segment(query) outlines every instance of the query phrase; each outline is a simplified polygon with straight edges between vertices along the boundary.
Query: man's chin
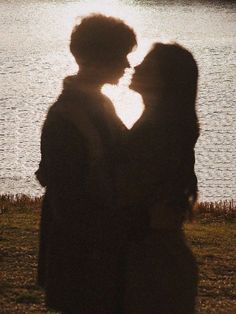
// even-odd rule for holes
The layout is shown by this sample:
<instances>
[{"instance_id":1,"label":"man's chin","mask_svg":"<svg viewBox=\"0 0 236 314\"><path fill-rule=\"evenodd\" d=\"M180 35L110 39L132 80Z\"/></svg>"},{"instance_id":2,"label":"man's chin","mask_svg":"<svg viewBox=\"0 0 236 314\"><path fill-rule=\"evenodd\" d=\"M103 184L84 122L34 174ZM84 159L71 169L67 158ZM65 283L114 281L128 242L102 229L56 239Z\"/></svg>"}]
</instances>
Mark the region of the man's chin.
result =
<instances>
[{"instance_id":1,"label":"man's chin","mask_svg":"<svg viewBox=\"0 0 236 314\"><path fill-rule=\"evenodd\" d=\"M139 92L140 88L137 87L139 86L135 83L131 81L130 86L129 84L129 89L130 89L136 92Z\"/></svg>"},{"instance_id":2,"label":"man's chin","mask_svg":"<svg viewBox=\"0 0 236 314\"><path fill-rule=\"evenodd\" d=\"M113 85L117 85L119 83L120 77L118 78L113 78L108 80L107 83L108 84Z\"/></svg>"}]
</instances>

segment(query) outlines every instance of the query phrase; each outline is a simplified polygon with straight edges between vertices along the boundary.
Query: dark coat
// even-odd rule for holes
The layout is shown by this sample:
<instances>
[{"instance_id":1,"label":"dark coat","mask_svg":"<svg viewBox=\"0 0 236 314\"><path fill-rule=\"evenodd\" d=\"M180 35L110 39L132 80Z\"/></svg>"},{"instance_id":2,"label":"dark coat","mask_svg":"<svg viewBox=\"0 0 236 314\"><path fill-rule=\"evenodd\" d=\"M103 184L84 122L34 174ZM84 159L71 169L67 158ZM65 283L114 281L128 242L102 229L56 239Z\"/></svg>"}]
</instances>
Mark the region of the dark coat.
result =
<instances>
[{"instance_id":1,"label":"dark coat","mask_svg":"<svg viewBox=\"0 0 236 314\"><path fill-rule=\"evenodd\" d=\"M144 216L147 212L147 208L152 206L159 202L165 202L169 206L175 207L176 213L182 223L188 210L189 202L189 198L197 199L197 178L194 171L195 157L194 148L199 134L195 130L195 124L191 130L175 121L170 122L163 120L158 116L158 112L153 109L151 110L145 110L143 116L138 120L129 133L125 135L125 142L123 155L128 155L128 162L124 160L123 167L123 177L125 177L124 191L125 199L124 203L135 210L144 211L145 213L140 213L141 221L145 222Z\"/></svg>"},{"instance_id":2,"label":"dark coat","mask_svg":"<svg viewBox=\"0 0 236 314\"><path fill-rule=\"evenodd\" d=\"M157 112L147 110L127 135L126 145L125 145L129 161L124 171L126 175L126 189L128 193L126 197L128 207L127 211L130 215L130 244L128 252L126 277L125 314L154 314L158 313L169 314L175 313L184 314L194 313L197 292L198 270L195 259L185 240L184 235L181 229L189 205L189 197L196 198L197 188L197 181L194 169L194 147L198 136L194 123L187 133L186 126L175 121L166 121L159 117ZM165 222L155 221L156 216Z\"/></svg>"},{"instance_id":3,"label":"dark coat","mask_svg":"<svg viewBox=\"0 0 236 314\"><path fill-rule=\"evenodd\" d=\"M171 231L165 230L154 231L140 241L130 243L128 258L126 275L125 314L155 314L159 313L168 314L191 314L195 313L195 305L197 293L198 271L197 265L194 257L190 249L186 244L184 236L181 231L177 232L175 230Z\"/></svg>"},{"instance_id":4,"label":"dark coat","mask_svg":"<svg viewBox=\"0 0 236 314\"><path fill-rule=\"evenodd\" d=\"M73 313L93 314L117 313L121 279L120 272L123 243L122 216L121 212L116 204L117 196L114 181L114 159L113 148L118 145L121 132L125 131L125 127L116 115L113 106L109 100L101 94L79 90L79 78L76 76L65 79L64 89L57 101L49 110L42 130L41 145L41 152L42 156L37 176L46 189L42 208L38 273L38 282L45 289L47 305L57 310Z\"/></svg>"}]
</instances>

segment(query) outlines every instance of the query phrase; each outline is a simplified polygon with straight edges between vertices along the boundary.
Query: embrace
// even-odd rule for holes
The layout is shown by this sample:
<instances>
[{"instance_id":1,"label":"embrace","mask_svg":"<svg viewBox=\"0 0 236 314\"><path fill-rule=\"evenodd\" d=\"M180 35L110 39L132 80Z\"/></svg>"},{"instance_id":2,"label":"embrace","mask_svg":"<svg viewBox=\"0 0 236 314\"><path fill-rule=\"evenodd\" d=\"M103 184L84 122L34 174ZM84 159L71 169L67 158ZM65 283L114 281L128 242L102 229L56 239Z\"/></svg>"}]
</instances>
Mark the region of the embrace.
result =
<instances>
[{"instance_id":1,"label":"embrace","mask_svg":"<svg viewBox=\"0 0 236 314\"><path fill-rule=\"evenodd\" d=\"M117 116L112 103L100 90L105 83L116 84L129 64L127 56L137 44L135 32L120 19L94 14L82 19L81 23L75 27L71 35L70 50L79 66L79 74L64 78L63 89L56 102L50 107L42 129L41 144L41 161L35 176L45 188L41 217L38 274L38 283L45 290L47 307L69 314L194 314L197 294L198 269L195 259L185 240L183 225L186 220L191 220L193 209L197 199L197 180L194 170L194 148L199 135L199 127L195 107L198 77L198 67L191 53L179 44L154 43L142 63L135 67L130 87L142 96L145 108L142 116L129 131Z\"/></svg>"}]
</instances>

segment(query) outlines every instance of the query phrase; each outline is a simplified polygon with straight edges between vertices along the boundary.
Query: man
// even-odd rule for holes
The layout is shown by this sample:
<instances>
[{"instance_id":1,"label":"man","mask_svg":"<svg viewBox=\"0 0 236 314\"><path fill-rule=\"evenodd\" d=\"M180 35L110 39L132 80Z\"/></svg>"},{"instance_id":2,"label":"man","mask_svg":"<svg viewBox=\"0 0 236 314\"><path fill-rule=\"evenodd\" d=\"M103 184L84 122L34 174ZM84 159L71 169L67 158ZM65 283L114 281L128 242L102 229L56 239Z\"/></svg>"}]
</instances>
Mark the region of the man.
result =
<instances>
[{"instance_id":1,"label":"man","mask_svg":"<svg viewBox=\"0 0 236 314\"><path fill-rule=\"evenodd\" d=\"M106 83L116 84L124 72L125 68L129 66L127 55L136 44L136 38L133 30L121 20L101 15L92 15L84 18L80 24L74 28L71 37L70 49L79 67L78 75L65 78L63 91L54 105L50 108L42 130L41 145L41 160L39 169L36 173L38 179L46 189L42 210L38 276L38 282L46 291L46 304L53 309L69 313L93 314L97 313L104 314L120 313L120 308L122 301L120 259L122 248L122 216L119 210L114 180L115 156L114 150L118 145L121 134L125 131L125 127L115 113L113 105L101 92L102 86Z\"/></svg>"}]
</instances>

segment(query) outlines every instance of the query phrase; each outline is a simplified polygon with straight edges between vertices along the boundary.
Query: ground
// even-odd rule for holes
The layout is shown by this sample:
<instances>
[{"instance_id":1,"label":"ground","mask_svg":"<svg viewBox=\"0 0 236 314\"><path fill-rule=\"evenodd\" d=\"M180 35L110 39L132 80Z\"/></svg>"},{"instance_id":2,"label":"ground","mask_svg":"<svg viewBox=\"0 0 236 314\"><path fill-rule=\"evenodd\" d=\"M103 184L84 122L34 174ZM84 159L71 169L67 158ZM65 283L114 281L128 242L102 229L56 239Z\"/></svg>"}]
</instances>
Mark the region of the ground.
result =
<instances>
[{"instance_id":1,"label":"ground","mask_svg":"<svg viewBox=\"0 0 236 314\"><path fill-rule=\"evenodd\" d=\"M8 204L9 200L0 199L0 208L0 308L0 312L4 314L12 314L17 313L21 314L34 313L56 313L46 309L44 305L44 297L43 293L36 285L37 254L38 248L39 215L40 201L33 202ZM198 313L217 313L221 314L225 313L230 314L236 313L236 223L234 215L216 215L210 213L198 216L194 222L190 224L186 224L185 228L187 239L197 259L200 269L200 276L198 306Z\"/></svg>"}]
</instances>

